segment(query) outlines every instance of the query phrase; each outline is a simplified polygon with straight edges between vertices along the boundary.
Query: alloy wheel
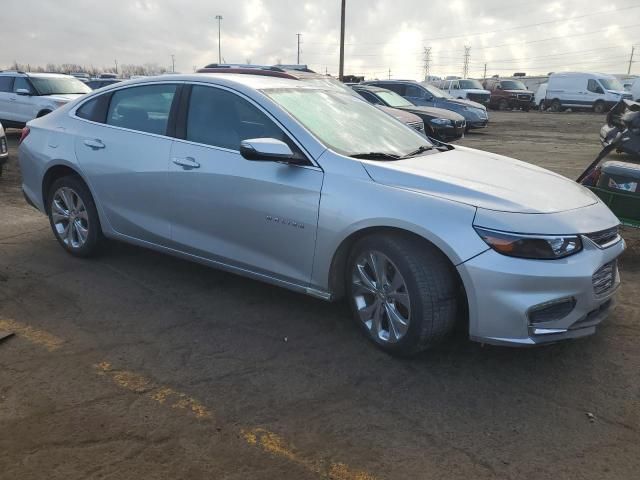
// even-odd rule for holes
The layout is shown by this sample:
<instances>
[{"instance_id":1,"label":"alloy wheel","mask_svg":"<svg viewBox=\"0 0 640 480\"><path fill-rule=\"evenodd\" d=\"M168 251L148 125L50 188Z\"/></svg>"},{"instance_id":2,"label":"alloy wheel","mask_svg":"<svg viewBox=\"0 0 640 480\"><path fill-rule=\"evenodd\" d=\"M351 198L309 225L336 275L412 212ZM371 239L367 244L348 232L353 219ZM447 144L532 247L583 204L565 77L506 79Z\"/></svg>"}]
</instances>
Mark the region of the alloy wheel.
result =
<instances>
[{"instance_id":1,"label":"alloy wheel","mask_svg":"<svg viewBox=\"0 0 640 480\"><path fill-rule=\"evenodd\" d=\"M371 250L364 253L356 260L352 274L352 296L359 318L367 328L373 338L383 343L397 343L406 335L409 327L411 310L410 299L406 283L399 270L387 256L380 252Z\"/></svg>"},{"instance_id":2,"label":"alloy wheel","mask_svg":"<svg viewBox=\"0 0 640 480\"><path fill-rule=\"evenodd\" d=\"M51 205L51 218L56 232L62 242L70 248L77 249L83 247L87 240L89 231L89 222L87 209L84 203L76 191L68 187L61 187L54 193Z\"/></svg>"}]
</instances>

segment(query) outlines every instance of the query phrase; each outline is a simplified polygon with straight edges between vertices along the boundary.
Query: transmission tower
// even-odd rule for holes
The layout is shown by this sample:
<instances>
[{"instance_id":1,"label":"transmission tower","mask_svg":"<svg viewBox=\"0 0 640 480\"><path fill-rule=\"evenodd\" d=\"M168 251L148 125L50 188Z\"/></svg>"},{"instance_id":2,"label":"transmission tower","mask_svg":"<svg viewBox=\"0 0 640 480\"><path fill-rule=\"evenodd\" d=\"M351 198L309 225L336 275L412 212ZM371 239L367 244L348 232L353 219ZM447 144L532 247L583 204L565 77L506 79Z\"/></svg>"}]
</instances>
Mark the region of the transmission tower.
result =
<instances>
[{"instance_id":1,"label":"transmission tower","mask_svg":"<svg viewBox=\"0 0 640 480\"><path fill-rule=\"evenodd\" d=\"M425 81L429 81L430 71L431 49L431 47L424 47L423 51L424 59Z\"/></svg>"},{"instance_id":2,"label":"transmission tower","mask_svg":"<svg viewBox=\"0 0 640 480\"><path fill-rule=\"evenodd\" d=\"M471 46L464 46L465 51L464 56L463 77L463 78L467 78L468 76L469 66L469 62Z\"/></svg>"}]
</instances>

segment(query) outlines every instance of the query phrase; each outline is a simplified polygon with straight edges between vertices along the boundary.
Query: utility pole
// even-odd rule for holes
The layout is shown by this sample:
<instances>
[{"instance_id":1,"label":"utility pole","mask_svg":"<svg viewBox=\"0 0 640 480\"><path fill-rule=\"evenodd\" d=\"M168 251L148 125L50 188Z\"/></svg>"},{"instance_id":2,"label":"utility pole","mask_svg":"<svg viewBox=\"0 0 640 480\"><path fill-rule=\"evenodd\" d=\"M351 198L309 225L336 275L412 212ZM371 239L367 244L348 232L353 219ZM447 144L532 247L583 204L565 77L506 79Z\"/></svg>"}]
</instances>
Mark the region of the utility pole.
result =
<instances>
[{"instance_id":1,"label":"utility pole","mask_svg":"<svg viewBox=\"0 0 640 480\"><path fill-rule=\"evenodd\" d=\"M117 75L118 71L118 64L117 59L114 60L115 66L115 72Z\"/></svg>"},{"instance_id":2,"label":"utility pole","mask_svg":"<svg viewBox=\"0 0 640 480\"><path fill-rule=\"evenodd\" d=\"M630 74L633 61L634 52L635 50L635 46L632 46L630 58L628 68L627 74Z\"/></svg>"},{"instance_id":3,"label":"utility pole","mask_svg":"<svg viewBox=\"0 0 640 480\"><path fill-rule=\"evenodd\" d=\"M341 22L340 45L339 72L339 80L343 82L344 72L344 47L345 25L345 18L346 4L346 0L341 0Z\"/></svg>"},{"instance_id":4,"label":"utility pole","mask_svg":"<svg viewBox=\"0 0 640 480\"><path fill-rule=\"evenodd\" d=\"M431 51L431 47L425 47L424 50L424 61L425 77L425 81L428 81L430 76L430 69Z\"/></svg>"},{"instance_id":5,"label":"utility pole","mask_svg":"<svg viewBox=\"0 0 640 480\"><path fill-rule=\"evenodd\" d=\"M216 15L215 17L218 21L218 64L222 63L221 50L221 20L224 18L220 15Z\"/></svg>"},{"instance_id":6,"label":"utility pole","mask_svg":"<svg viewBox=\"0 0 640 480\"><path fill-rule=\"evenodd\" d=\"M391 77L391 70L389 67L388 72L388 78L390 81Z\"/></svg>"},{"instance_id":7,"label":"utility pole","mask_svg":"<svg viewBox=\"0 0 640 480\"><path fill-rule=\"evenodd\" d=\"M486 80L487 62L486 64L485 62L484 67L483 79Z\"/></svg>"},{"instance_id":8,"label":"utility pole","mask_svg":"<svg viewBox=\"0 0 640 480\"><path fill-rule=\"evenodd\" d=\"M300 65L300 54L301 34L299 33L296 34L297 38L297 65Z\"/></svg>"},{"instance_id":9,"label":"utility pole","mask_svg":"<svg viewBox=\"0 0 640 480\"><path fill-rule=\"evenodd\" d=\"M471 46L464 46L465 50L464 58L463 77L464 78L468 78L469 61Z\"/></svg>"},{"instance_id":10,"label":"utility pole","mask_svg":"<svg viewBox=\"0 0 640 480\"><path fill-rule=\"evenodd\" d=\"M172 73L175 73L175 55L173 54L171 54L172 64Z\"/></svg>"}]
</instances>

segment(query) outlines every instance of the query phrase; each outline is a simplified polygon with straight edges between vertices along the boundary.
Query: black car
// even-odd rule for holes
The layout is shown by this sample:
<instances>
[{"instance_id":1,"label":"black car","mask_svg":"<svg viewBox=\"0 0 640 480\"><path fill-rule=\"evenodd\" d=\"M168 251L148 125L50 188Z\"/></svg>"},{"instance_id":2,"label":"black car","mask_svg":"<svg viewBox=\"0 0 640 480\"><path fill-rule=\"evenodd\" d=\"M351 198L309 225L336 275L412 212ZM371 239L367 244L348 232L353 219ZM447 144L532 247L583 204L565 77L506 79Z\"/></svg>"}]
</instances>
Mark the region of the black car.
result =
<instances>
[{"instance_id":1,"label":"black car","mask_svg":"<svg viewBox=\"0 0 640 480\"><path fill-rule=\"evenodd\" d=\"M93 90L94 90L116 83L118 83L122 80L110 78L100 78L98 79L93 79L86 82L89 87Z\"/></svg>"},{"instance_id":2,"label":"black car","mask_svg":"<svg viewBox=\"0 0 640 480\"><path fill-rule=\"evenodd\" d=\"M383 88L373 86L357 85L353 85L352 88L367 101L372 104L395 108L412 113L420 117L424 121L426 135L435 139L445 141L452 141L462 137L466 128L466 122L463 116L452 111L434 107L416 106L393 91Z\"/></svg>"}]
</instances>

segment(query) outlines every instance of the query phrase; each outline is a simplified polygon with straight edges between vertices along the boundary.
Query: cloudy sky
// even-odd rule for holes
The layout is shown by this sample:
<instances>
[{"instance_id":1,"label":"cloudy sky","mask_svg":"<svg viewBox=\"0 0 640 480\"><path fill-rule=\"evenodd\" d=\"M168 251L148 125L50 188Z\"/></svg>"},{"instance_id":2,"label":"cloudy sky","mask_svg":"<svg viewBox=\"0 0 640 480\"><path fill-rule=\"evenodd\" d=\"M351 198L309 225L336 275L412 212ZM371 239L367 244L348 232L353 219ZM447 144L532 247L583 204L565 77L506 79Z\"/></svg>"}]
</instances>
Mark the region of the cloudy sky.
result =
<instances>
[{"instance_id":1,"label":"cloudy sky","mask_svg":"<svg viewBox=\"0 0 640 480\"><path fill-rule=\"evenodd\" d=\"M2 25L4 42L0 51L0 67L9 67L15 60L21 64L73 63L97 66L112 66L115 59L120 64L156 63L167 67L171 66L171 54L175 55L176 71L188 72L218 59L216 14L222 15L222 57L228 63L246 62L266 64L296 62L296 33L302 33L301 61L315 70L335 74L338 67L340 0L3 0ZM531 74L563 70L595 70L613 73L626 72L632 45L638 44L632 73L640 74L640 0L616 0L604 2L593 0L347 0L346 73L378 77L404 78L418 79L424 76L424 47L431 47L430 71L432 75L462 75L465 44L470 47L470 76L482 76L485 62L488 74L510 74L519 70Z\"/></svg>"}]
</instances>

